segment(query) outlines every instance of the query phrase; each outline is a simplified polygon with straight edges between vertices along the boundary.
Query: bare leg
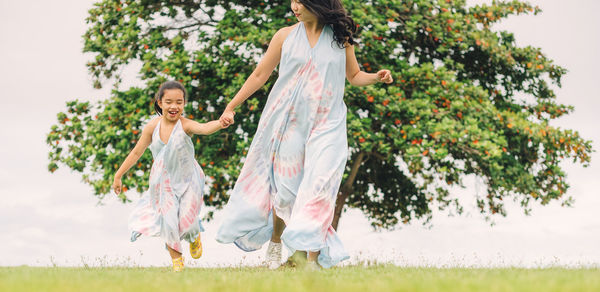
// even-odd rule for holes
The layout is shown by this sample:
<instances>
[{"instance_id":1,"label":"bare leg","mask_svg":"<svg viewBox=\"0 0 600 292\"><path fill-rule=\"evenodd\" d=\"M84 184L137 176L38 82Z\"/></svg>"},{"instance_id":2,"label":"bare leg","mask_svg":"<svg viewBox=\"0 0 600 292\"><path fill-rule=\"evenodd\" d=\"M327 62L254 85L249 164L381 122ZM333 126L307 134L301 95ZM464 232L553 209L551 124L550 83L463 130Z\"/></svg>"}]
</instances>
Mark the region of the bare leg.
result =
<instances>
[{"instance_id":1,"label":"bare leg","mask_svg":"<svg viewBox=\"0 0 600 292\"><path fill-rule=\"evenodd\" d=\"M307 259L307 253L306 251L296 250L292 256L291 257L293 261L301 263L306 261Z\"/></svg>"},{"instance_id":2,"label":"bare leg","mask_svg":"<svg viewBox=\"0 0 600 292\"><path fill-rule=\"evenodd\" d=\"M285 224L283 220L277 216L275 212L275 208L273 208L273 231L271 239L272 242L277 243L281 243L281 238L280 238L285 228Z\"/></svg>"},{"instance_id":3,"label":"bare leg","mask_svg":"<svg viewBox=\"0 0 600 292\"><path fill-rule=\"evenodd\" d=\"M171 248L167 245L166 246L172 259L176 259L181 257L183 255L179 252L178 252L175 250Z\"/></svg>"},{"instance_id":4,"label":"bare leg","mask_svg":"<svg viewBox=\"0 0 600 292\"><path fill-rule=\"evenodd\" d=\"M320 251L314 252L310 251L308 254L308 261L311 261L316 262L320 253Z\"/></svg>"},{"instance_id":5,"label":"bare leg","mask_svg":"<svg viewBox=\"0 0 600 292\"><path fill-rule=\"evenodd\" d=\"M281 236L285 228L285 224L283 220L276 215L274 207L273 210L273 230L271 238L267 250L266 259L267 267L270 269L274 269L278 268L281 264L281 246L282 248L281 240Z\"/></svg>"},{"instance_id":6,"label":"bare leg","mask_svg":"<svg viewBox=\"0 0 600 292\"><path fill-rule=\"evenodd\" d=\"M281 243L281 236L285 228L285 223L282 219L277 216L274 207L273 210L273 227L274 229L272 234L271 241L275 243ZM320 252L308 252L308 259L307 256L307 251L297 251L292 255L291 260L297 264L301 265L307 261L305 260L316 262Z\"/></svg>"}]
</instances>

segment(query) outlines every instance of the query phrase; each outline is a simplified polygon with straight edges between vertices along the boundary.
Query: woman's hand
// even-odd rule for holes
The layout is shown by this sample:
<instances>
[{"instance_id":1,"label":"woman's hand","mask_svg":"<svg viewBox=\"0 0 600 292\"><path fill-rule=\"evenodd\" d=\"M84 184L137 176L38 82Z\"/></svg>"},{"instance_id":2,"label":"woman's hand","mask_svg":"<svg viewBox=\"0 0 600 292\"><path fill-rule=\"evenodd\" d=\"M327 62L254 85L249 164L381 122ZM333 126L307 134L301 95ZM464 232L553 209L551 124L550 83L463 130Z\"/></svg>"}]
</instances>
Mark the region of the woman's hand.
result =
<instances>
[{"instance_id":1,"label":"woman's hand","mask_svg":"<svg viewBox=\"0 0 600 292\"><path fill-rule=\"evenodd\" d=\"M113 190L117 196L118 195L121 193L122 189L122 183L120 178L115 177L113 181L113 185L112 186Z\"/></svg>"},{"instance_id":2,"label":"woman's hand","mask_svg":"<svg viewBox=\"0 0 600 292\"><path fill-rule=\"evenodd\" d=\"M226 128L233 124L234 124L234 117L235 113L233 110L226 108L219 120L223 128Z\"/></svg>"},{"instance_id":3,"label":"woman's hand","mask_svg":"<svg viewBox=\"0 0 600 292\"><path fill-rule=\"evenodd\" d=\"M387 84L389 84L393 82L393 78L392 78L390 70L384 69L379 71L376 73L379 82L383 82Z\"/></svg>"}]
</instances>

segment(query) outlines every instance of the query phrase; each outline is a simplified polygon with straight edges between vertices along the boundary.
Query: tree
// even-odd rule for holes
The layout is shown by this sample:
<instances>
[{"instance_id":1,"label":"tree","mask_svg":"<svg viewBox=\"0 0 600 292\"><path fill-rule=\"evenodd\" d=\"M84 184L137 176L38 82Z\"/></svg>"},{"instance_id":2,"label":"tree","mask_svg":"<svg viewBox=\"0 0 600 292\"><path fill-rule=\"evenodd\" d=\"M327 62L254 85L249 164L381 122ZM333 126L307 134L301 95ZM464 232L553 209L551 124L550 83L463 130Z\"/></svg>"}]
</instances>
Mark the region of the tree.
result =
<instances>
[{"instance_id":1,"label":"tree","mask_svg":"<svg viewBox=\"0 0 600 292\"><path fill-rule=\"evenodd\" d=\"M559 162L569 159L586 166L590 163L591 144L575 131L551 126L551 121L573 111L573 107L557 103L551 83L559 87L566 70L557 65L537 48L517 46L512 32L491 30L491 25L510 15L542 12L523 1L494 2L490 5L467 7L464 0L375 0L371 1L343 1L357 23L360 34L357 57L364 71L373 72L381 68L391 69L396 83L391 85L378 85L362 88L347 86L345 100L348 107L348 135L351 154L337 200L334 222L335 228L345 206L362 209L376 228L388 228L417 219L428 222L434 209L462 211L461 203L450 195L450 188L459 185L466 176L475 175L485 182L488 194L475 198L482 214L489 218L495 214L506 215L502 200L510 198L519 201L527 214L533 201L544 205L557 200L568 206L573 199L565 194L569 186ZM84 51L96 56L87 64L96 88L114 80L115 84L111 97L97 104L76 100L67 103L67 110L58 114L58 124L52 126L46 140L51 147L49 169L54 172L61 164L82 173L83 180L92 186L100 199L109 192L113 174L134 144L144 123L152 113L151 99L161 82L170 78L185 83L191 98L185 109L188 116L201 121L216 119L252 71L277 29L295 23L288 1L193 1L189 0L169 1L148 0L124 1L104 0L97 3L89 12ZM244 104L236 117L237 127L195 141L197 157L209 177L210 189L206 196L205 204L219 208L225 203L238 175L268 93L276 78L275 73L265 85ZM146 189L152 158L147 152L134 169L123 179L124 185L141 192ZM118 91L121 69L134 61L141 63L139 75L145 86Z\"/></svg>"}]
</instances>

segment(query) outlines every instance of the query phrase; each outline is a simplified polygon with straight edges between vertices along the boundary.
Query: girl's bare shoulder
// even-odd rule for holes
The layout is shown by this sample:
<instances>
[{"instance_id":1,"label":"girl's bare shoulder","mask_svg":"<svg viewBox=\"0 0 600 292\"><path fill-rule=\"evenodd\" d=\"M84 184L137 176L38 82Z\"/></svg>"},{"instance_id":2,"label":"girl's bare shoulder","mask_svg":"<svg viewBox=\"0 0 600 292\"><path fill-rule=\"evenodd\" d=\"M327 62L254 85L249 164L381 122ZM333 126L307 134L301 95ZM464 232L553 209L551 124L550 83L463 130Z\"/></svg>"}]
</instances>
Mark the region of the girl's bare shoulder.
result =
<instances>
[{"instance_id":1,"label":"girl's bare shoulder","mask_svg":"<svg viewBox=\"0 0 600 292\"><path fill-rule=\"evenodd\" d=\"M199 122L185 117L181 117L180 119L182 127L185 133L191 136L193 135L192 132L193 127L195 127L201 124L203 124Z\"/></svg>"},{"instance_id":2,"label":"girl's bare shoulder","mask_svg":"<svg viewBox=\"0 0 600 292\"><path fill-rule=\"evenodd\" d=\"M195 120L188 118L182 116L181 118L180 116L180 120L182 124L182 127L186 127L191 126L195 124L198 124L199 122Z\"/></svg>"},{"instance_id":3,"label":"girl's bare shoulder","mask_svg":"<svg viewBox=\"0 0 600 292\"><path fill-rule=\"evenodd\" d=\"M144 132L148 133L152 133L160 120L161 120L161 116L158 116L153 118L144 126L143 131Z\"/></svg>"}]
</instances>

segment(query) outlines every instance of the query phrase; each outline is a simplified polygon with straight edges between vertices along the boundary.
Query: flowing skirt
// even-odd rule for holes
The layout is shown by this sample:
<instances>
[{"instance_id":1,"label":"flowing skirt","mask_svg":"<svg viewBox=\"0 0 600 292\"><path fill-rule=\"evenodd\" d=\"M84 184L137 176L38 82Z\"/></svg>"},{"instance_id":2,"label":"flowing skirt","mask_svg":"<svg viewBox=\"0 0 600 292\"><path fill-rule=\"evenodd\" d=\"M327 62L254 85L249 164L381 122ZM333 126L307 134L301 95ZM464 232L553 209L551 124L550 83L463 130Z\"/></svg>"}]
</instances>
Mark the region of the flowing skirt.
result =
<instances>
[{"instance_id":1,"label":"flowing skirt","mask_svg":"<svg viewBox=\"0 0 600 292\"><path fill-rule=\"evenodd\" d=\"M199 215L203 199L204 176L201 170L196 175L196 179L191 180L184 192L179 195L174 189L169 174L160 161L155 161L151 171L149 189L136 204L129 218L129 228L132 233L130 241L135 241L140 235L161 237L169 247L181 253L181 239L192 243L197 237L199 232L204 232Z\"/></svg>"},{"instance_id":2,"label":"flowing skirt","mask_svg":"<svg viewBox=\"0 0 600 292\"><path fill-rule=\"evenodd\" d=\"M324 267L330 267L349 257L331 224L333 219L336 199L344 171L348 153L347 148L345 105L341 104L343 111L337 115L328 115L324 118L305 119L300 118L309 108L297 103L290 107L285 105L274 107L270 113L268 109L263 114L268 121L262 121L249 150L248 155L229 201L224 210L225 217L216 239L222 243L234 243L243 250L250 251L260 249L262 245L270 239L273 230L272 209L276 209L276 213L287 225L281 237L290 254L297 250L320 252L318 259L319 264ZM281 110L289 107L289 111Z\"/></svg>"}]
</instances>

